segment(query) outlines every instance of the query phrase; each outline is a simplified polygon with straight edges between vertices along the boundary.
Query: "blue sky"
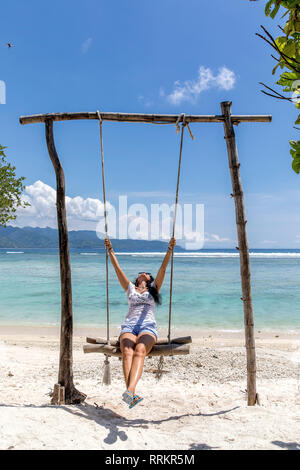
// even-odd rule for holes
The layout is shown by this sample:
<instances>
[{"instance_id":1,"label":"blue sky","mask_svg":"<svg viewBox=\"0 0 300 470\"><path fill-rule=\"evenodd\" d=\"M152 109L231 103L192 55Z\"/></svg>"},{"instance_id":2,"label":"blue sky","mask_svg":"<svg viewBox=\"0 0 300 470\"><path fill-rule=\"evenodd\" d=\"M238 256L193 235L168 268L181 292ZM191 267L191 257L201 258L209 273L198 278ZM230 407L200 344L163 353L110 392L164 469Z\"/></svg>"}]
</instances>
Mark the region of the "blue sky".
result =
<instances>
[{"instance_id":1,"label":"blue sky","mask_svg":"<svg viewBox=\"0 0 300 470\"><path fill-rule=\"evenodd\" d=\"M233 100L233 114L273 114L272 124L241 124L236 130L248 223L249 246L254 247L300 247L300 198L299 177L292 171L288 140L298 136L292 125L298 113L292 105L274 100L262 94L258 81L273 85L271 50L255 35L261 23L276 35L279 18L273 21L264 16L264 1L218 0L212 2L167 0L137 1L56 1L46 4L37 0L19 1L2 4L1 15L0 79L6 83L6 104L0 104L0 144L7 146L7 158L16 165L18 175L26 175L26 185L32 188L30 197L34 208L26 214L21 214L17 224L50 226L54 223L46 209L45 199L54 202L51 188L55 188L55 176L48 156L42 124L20 126L18 119L21 115L50 112L99 110L124 112L220 114L220 101ZM138 124L104 123L104 144L108 200L117 206L118 195L128 194L128 203L173 203L176 183L179 138L174 126L159 126ZM193 124L192 129L195 136L194 142L185 134L180 202L205 204L206 247L236 246L236 236L233 201L230 197L231 186L222 124ZM88 198L102 200L99 158L99 129L96 121L54 123L56 146L65 170L67 195L75 200L70 228L91 228L93 224L85 214ZM205 78L200 82L198 73L201 66ZM4 45L10 41L15 45L10 50ZM174 99L176 89L182 92L178 99ZM187 81L193 94L187 93ZM42 182L37 192L36 181Z\"/></svg>"}]
</instances>

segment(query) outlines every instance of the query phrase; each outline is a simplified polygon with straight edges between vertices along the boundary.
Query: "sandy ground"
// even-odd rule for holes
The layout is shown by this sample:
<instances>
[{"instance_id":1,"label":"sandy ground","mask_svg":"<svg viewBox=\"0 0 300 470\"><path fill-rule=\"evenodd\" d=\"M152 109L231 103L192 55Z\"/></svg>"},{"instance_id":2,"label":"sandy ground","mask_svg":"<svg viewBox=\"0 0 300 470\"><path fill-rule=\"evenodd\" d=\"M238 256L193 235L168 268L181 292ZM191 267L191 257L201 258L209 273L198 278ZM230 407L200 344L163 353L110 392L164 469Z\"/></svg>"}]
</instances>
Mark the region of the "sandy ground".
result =
<instances>
[{"instance_id":1,"label":"sandy ground","mask_svg":"<svg viewBox=\"0 0 300 470\"><path fill-rule=\"evenodd\" d=\"M120 360L111 358L112 383L109 387L102 385L103 365L103 356L99 354L83 354L82 349L86 334L93 336L104 336L102 331L76 330L74 340L74 381L78 389L88 395L85 404L73 406L51 406L49 394L57 381L59 337L57 328L1 327L0 338L0 449L156 449L195 449L300 449L300 334L276 332L256 332L257 360L257 387L261 400L261 406L248 407L246 400L246 364L243 332L194 331L190 355L166 358L163 377L158 382L153 371L157 364L157 358L147 359L143 376L136 391L145 398L131 411L121 398L124 387ZM173 336L188 333L183 331L176 331Z\"/></svg>"}]
</instances>

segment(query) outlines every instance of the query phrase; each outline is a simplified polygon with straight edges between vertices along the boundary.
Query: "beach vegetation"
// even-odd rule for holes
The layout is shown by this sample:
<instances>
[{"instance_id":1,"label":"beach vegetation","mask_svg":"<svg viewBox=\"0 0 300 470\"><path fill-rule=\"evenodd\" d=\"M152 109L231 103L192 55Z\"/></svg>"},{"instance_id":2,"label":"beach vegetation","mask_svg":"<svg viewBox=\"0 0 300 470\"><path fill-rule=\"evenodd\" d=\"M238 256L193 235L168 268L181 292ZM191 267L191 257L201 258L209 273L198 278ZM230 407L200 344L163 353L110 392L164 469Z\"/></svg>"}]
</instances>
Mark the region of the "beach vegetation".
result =
<instances>
[{"instance_id":1,"label":"beach vegetation","mask_svg":"<svg viewBox=\"0 0 300 470\"><path fill-rule=\"evenodd\" d=\"M16 219L17 215L17 210L20 206L24 208L30 205L30 204L20 198L25 187L23 183L25 177L16 177L16 167L7 161L6 156L4 151L6 147L0 146L0 225L5 227L8 222Z\"/></svg>"},{"instance_id":2,"label":"beach vegetation","mask_svg":"<svg viewBox=\"0 0 300 470\"><path fill-rule=\"evenodd\" d=\"M265 6L265 15L274 19L280 13L282 13L281 18L285 23L278 26L280 33L275 39L262 25L263 34L256 34L275 50L276 55L271 54L271 57L275 60L276 64L272 70L272 74L275 75L276 71L280 70L281 74L275 84L282 88L279 91L261 82L264 88L263 93L277 99L292 103L299 111L300 107L300 0L268 0ZM292 169L299 175L300 169L300 140L290 140L290 153L292 157ZM294 129L300 130L297 126L300 125L300 114L296 117Z\"/></svg>"}]
</instances>

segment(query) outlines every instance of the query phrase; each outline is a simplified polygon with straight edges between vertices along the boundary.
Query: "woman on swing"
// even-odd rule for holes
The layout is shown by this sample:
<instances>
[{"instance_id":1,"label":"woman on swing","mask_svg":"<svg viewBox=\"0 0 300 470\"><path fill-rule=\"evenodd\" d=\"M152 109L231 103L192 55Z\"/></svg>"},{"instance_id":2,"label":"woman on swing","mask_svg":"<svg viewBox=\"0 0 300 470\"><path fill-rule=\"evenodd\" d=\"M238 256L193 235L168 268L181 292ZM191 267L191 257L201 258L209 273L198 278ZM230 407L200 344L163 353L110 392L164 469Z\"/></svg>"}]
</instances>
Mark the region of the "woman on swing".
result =
<instances>
[{"instance_id":1,"label":"woman on swing","mask_svg":"<svg viewBox=\"0 0 300 470\"><path fill-rule=\"evenodd\" d=\"M171 238L167 252L159 269L155 279L147 272L139 272L134 284L130 282L120 267L109 238L106 238L104 243L120 283L126 293L129 305L129 310L124 322L121 326L120 341L120 347L122 354L123 371L126 387L126 391L122 394L123 399L131 408L141 401L143 398L135 394L136 385L142 374L145 356L150 352L158 337L156 323L154 313L155 303L161 304L159 292L163 282L167 266L176 243L175 238Z\"/></svg>"}]
</instances>

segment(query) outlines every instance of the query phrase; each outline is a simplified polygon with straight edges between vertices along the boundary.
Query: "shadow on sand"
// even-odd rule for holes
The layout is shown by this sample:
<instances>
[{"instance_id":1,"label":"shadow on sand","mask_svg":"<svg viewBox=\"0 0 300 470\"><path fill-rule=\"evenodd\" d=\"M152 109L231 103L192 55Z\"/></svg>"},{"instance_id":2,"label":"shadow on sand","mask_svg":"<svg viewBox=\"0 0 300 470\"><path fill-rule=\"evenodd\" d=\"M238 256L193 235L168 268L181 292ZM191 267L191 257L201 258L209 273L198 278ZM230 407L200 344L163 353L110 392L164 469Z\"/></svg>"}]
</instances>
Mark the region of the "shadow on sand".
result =
<instances>
[{"instance_id":1,"label":"shadow on sand","mask_svg":"<svg viewBox=\"0 0 300 470\"><path fill-rule=\"evenodd\" d=\"M219 447L212 447L206 444L202 443L192 443L189 448L188 450L208 450L219 449Z\"/></svg>"},{"instance_id":2,"label":"shadow on sand","mask_svg":"<svg viewBox=\"0 0 300 470\"><path fill-rule=\"evenodd\" d=\"M276 441L272 441L272 444L276 445L281 448L283 449L292 450L300 450L300 444L296 442L288 442Z\"/></svg>"},{"instance_id":3,"label":"shadow on sand","mask_svg":"<svg viewBox=\"0 0 300 470\"><path fill-rule=\"evenodd\" d=\"M229 409L209 414L201 413L187 413L179 415L175 415L162 419L149 419L137 418L129 419L109 409L102 406L88 404L87 402L80 405L71 405L67 406L63 405L58 406L54 405L8 405L0 404L0 407L33 408L56 408L61 409L73 415L93 421L97 424L107 429L108 433L104 440L105 443L111 445L115 443L118 438L122 441L126 441L128 437L124 429L133 428L149 429L149 425L160 425L166 422L175 421L187 417L211 417L229 413L239 408L239 406ZM204 444L191 444L195 447L190 447L190 450L210 449L212 448Z\"/></svg>"}]
</instances>

